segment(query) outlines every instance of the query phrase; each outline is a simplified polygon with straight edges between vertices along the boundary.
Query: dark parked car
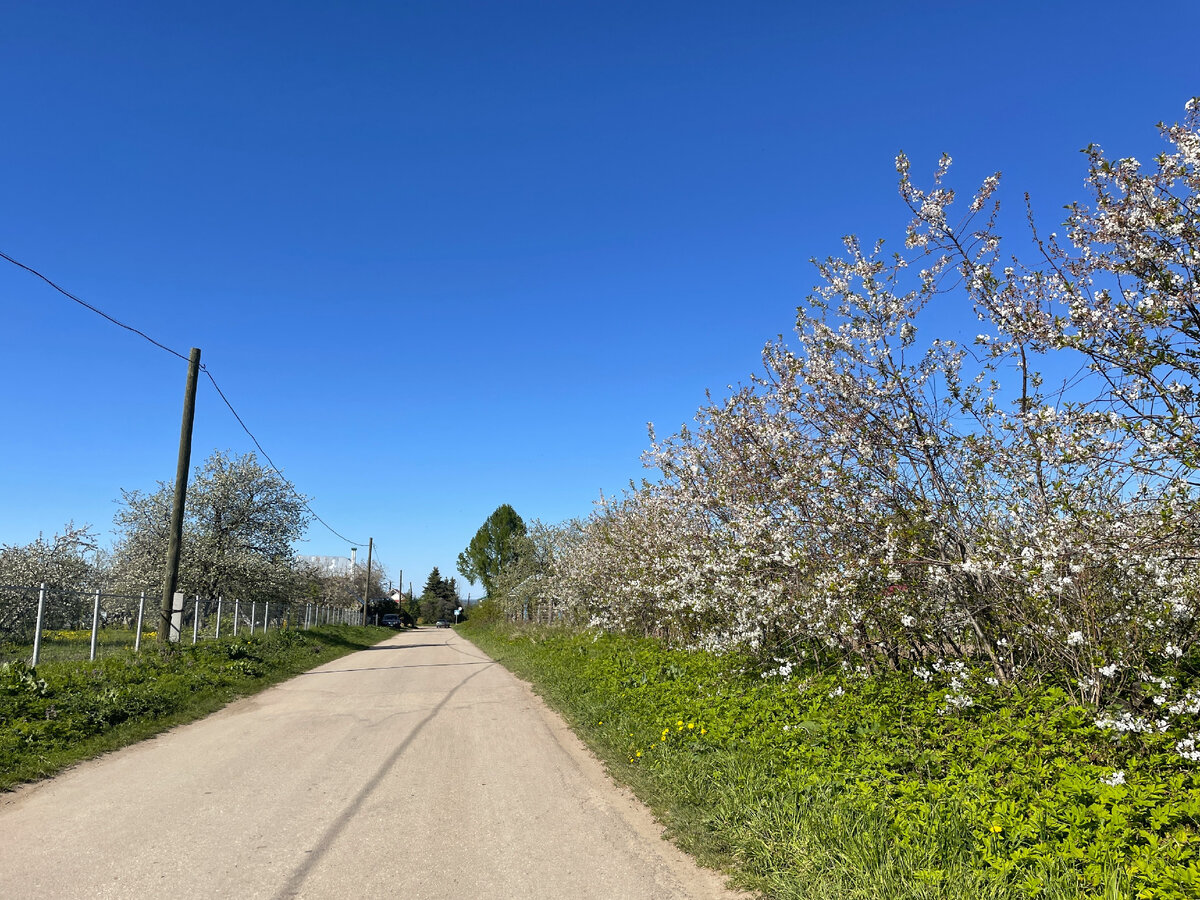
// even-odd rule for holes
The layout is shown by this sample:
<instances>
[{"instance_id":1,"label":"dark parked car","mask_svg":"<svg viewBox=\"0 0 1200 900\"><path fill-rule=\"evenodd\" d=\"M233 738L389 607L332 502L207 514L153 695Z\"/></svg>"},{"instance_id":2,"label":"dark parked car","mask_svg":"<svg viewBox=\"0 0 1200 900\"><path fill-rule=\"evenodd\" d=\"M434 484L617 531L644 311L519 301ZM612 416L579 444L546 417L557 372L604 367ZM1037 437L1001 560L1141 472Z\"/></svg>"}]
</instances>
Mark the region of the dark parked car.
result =
<instances>
[{"instance_id":1,"label":"dark parked car","mask_svg":"<svg viewBox=\"0 0 1200 900\"><path fill-rule=\"evenodd\" d=\"M436 628L450 628L450 623L445 620L438 620L436 624Z\"/></svg>"},{"instance_id":2,"label":"dark parked car","mask_svg":"<svg viewBox=\"0 0 1200 900\"><path fill-rule=\"evenodd\" d=\"M386 614L382 616L381 625L383 626L398 629L402 627L402 618L397 614Z\"/></svg>"}]
</instances>

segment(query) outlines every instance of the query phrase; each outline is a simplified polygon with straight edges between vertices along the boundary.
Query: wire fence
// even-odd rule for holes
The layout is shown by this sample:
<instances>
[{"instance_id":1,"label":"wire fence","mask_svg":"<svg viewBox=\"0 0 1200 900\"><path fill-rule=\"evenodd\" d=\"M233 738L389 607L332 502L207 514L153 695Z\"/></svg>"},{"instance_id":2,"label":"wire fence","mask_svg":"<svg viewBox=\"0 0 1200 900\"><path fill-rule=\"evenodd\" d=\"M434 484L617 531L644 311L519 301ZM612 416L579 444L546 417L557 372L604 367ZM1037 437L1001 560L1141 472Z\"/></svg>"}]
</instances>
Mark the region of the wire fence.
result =
<instances>
[{"instance_id":1,"label":"wire fence","mask_svg":"<svg viewBox=\"0 0 1200 900\"><path fill-rule=\"evenodd\" d=\"M137 652L158 640L163 621L159 595L146 593L135 595L60 589L44 584L36 586L0 585L0 664L19 661L34 665L50 661L91 660L120 653ZM298 601L276 602L217 597L207 598L177 594L167 626L167 640L187 644L290 628L306 629L327 624L363 624L362 608Z\"/></svg>"}]
</instances>

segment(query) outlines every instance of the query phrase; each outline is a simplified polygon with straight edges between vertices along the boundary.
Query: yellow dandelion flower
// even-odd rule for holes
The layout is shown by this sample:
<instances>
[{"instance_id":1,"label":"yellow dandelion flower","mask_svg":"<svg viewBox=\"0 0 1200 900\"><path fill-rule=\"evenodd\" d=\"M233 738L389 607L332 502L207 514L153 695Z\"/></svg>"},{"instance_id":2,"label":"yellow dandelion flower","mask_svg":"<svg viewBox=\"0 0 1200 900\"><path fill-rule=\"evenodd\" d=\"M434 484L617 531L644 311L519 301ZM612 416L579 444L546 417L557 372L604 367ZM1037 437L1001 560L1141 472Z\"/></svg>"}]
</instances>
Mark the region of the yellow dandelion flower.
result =
<instances>
[{"instance_id":1,"label":"yellow dandelion flower","mask_svg":"<svg viewBox=\"0 0 1200 900\"><path fill-rule=\"evenodd\" d=\"M691 723L688 723L687 728L692 731L695 727L695 723L689 722Z\"/></svg>"},{"instance_id":2,"label":"yellow dandelion flower","mask_svg":"<svg viewBox=\"0 0 1200 900\"><path fill-rule=\"evenodd\" d=\"M997 824L993 824L991 827L991 831L998 834L1003 831L1003 827Z\"/></svg>"},{"instance_id":3,"label":"yellow dandelion flower","mask_svg":"<svg viewBox=\"0 0 1200 900\"><path fill-rule=\"evenodd\" d=\"M643 754L641 750L637 750L635 755L640 758Z\"/></svg>"}]
</instances>

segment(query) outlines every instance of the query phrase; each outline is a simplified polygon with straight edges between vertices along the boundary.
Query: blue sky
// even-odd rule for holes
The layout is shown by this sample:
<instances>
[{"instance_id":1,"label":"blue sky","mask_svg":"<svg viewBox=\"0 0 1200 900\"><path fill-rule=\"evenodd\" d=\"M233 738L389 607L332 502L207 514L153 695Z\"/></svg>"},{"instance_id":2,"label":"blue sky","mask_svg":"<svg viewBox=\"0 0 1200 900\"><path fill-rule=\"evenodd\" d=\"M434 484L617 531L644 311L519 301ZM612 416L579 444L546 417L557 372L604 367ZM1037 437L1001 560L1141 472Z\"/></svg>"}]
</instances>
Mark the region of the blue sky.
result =
<instances>
[{"instance_id":1,"label":"blue sky","mask_svg":"<svg viewBox=\"0 0 1200 900\"><path fill-rule=\"evenodd\" d=\"M666 434L690 418L705 396L755 371L763 342L789 329L816 276L808 260L838 252L842 234L899 239L906 217L895 191L894 155L906 150L920 176L949 151L962 192L996 169L1004 173L1003 199L1018 213L1023 190L1052 225L1064 204L1083 197L1084 145L1147 159L1162 147L1153 124L1181 119L1185 99L1200 92L1200 67L1184 35L1200 33L1200 4L1168 0L1144 15L1125 3L620 3L48 3L6 5L0 50L5 99L0 152L0 251L38 269L75 294L184 354L193 345L252 431L321 517L355 542L373 536L391 575L420 587L432 566L453 574L457 554L496 505L551 522L588 514L595 499L640 477L647 421ZM0 260L0 543L25 543L74 519L109 535L120 489L150 489L173 476L186 365ZM193 462L215 449L244 453L254 447L208 384L200 385ZM314 522L300 553L348 555L348 545ZM940 314L946 337L971 338L971 319L949 309Z\"/></svg>"}]
</instances>

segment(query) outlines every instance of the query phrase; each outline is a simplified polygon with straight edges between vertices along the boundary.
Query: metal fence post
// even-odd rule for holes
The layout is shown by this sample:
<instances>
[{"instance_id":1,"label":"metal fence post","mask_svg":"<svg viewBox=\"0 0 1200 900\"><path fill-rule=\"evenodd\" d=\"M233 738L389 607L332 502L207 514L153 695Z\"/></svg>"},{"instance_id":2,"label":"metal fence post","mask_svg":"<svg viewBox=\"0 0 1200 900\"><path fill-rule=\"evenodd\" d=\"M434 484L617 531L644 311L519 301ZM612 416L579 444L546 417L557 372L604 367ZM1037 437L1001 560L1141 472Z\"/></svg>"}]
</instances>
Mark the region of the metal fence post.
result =
<instances>
[{"instance_id":1,"label":"metal fence post","mask_svg":"<svg viewBox=\"0 0 1200 900\"><path fill-rule=\"evenodd\" d=\"M145 592L143 591L140 598L137 620L137 626L135 636L135 644L134 649L135 653L140 652L140 643L142 630L145 600Z\"/></svg>"},{"instance_id":2,"label":"metal fence post","mask_svg":"<svg viewBox=\"0 0 1200 900\"><path fill-rule=\"evenodd\" d=\"M250 618L250 635L253 636L255 628L256 610L256 601L252 600Z\"/></svg>"},{"instance_id":3,"label":"metal fence post","mask_svg":"<svg viewBox=\"0 0 1200 900\"><path fill-rule=\"evenodd\" d=\"M100 610L100 589L97 589L95 595L91 636L89 661L94 661L96 657Z\"/></svg>"},{"instance_id":4,"label":"metal fence post","mask_svg":"<svg viewBox=\"0 0 1200 900\"><path fill-rule=\"evenodd\" d=\"M264 612L263 633L265 637L268 629L269 617L269 601L265 601L264 606Z\"/></svg>"},{"instance_id":5,"label":"metal fence post","mask_svg":"<svg viewBox=\"0 0 1200 900\"><path fill-rule=\"evenodd\" d=\"M233 636L236 637L238 633L240 613L240 599L235 598L235 604L233 624Z\"/></svg>"},{"instance_id":6,"label":"metal fence post","mask_svg":"<svg viewBox=\"0 0 1200 900\"><path fill-rule=\"evenodd\" d=\"M46 585L43 581L40 586L35 629L34 644L31 666L37 667L40 655L41 637L44 615Z\"/></svg>"},{"instance_id":7,"label":"metal fence post","mask_svg":"<svg viewBox=\"0 0 1200 900\"><path fill-rule=\"evenodd\" d=\"M217 617L215 633L215 640L220 640L222 608L223 598L219 595L217 606Z\"/></svg>"},{"instance_id":8,"label":"metal fence post","mask_svg":"<svg viewBox=\"0 0 1200 900\"><path fill-rule=\"evenodd\" d=\"M194 612L193 635L193 646L197 643L198 639L200 614L200 599L197 593L194 600Z\"/></svg>"}]
</instances>

